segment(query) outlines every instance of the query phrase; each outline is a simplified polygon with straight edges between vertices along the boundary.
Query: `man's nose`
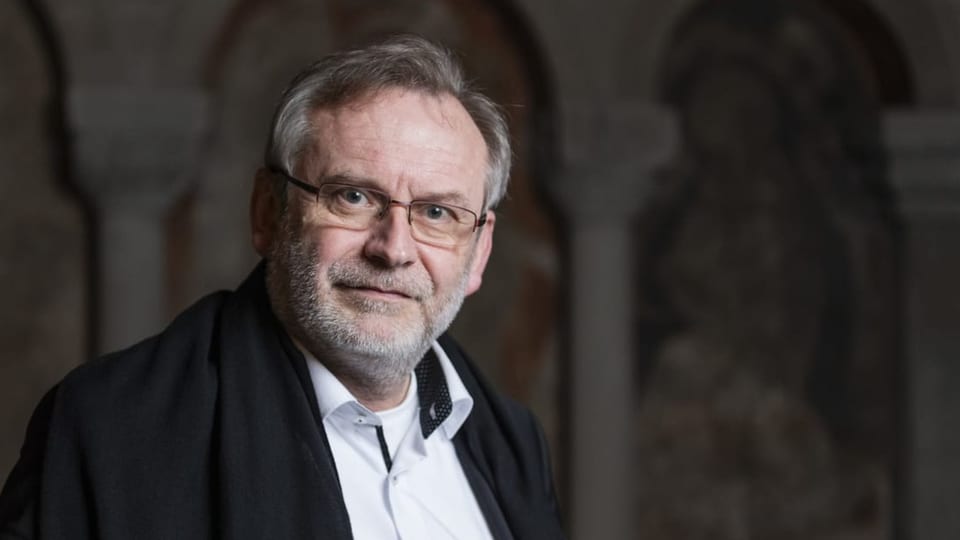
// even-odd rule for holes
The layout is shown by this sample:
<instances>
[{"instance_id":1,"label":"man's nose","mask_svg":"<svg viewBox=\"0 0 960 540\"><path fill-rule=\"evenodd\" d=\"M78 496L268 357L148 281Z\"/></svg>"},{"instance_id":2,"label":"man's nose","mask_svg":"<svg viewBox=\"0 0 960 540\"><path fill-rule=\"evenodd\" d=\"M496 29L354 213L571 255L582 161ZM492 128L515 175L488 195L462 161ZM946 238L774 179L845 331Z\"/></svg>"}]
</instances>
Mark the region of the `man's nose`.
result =
<instances>
[{"instance_id":1,"label":"man's nose","mask_svg":"<svg viewBox=\"0 0 960 540\"><path fill-rule=\"evenodd\" d=\"M408 207L398 204L391 203L384 211L383 215L372 225L369 237L364 247L364 256L380 265L389 268L406 266L415 262L417 255L417 247L409 221Z\"/></svg>"}]
</instances>

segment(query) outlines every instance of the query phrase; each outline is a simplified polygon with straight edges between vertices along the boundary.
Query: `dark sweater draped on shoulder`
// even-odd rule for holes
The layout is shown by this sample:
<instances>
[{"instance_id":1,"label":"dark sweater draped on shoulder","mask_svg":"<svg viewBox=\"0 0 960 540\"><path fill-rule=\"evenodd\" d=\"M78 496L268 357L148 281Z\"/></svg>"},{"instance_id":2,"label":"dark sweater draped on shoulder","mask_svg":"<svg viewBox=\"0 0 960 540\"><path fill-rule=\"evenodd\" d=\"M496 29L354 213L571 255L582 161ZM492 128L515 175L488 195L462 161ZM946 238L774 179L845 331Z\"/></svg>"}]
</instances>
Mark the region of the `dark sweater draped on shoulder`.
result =
<instances>
[{"instance_id":1,"label":"dark sweater draped on shoulder","mask_svg":"<svg viewBox=\"0 0 960 540\"><path fill-rule=\"evenodd\" d=\"M43 398L30 423L21 456L0 494L0 539L176 539L209 538L240 539L346 539L353 538L336 471L303 357L288 338L269 308L262 263L236 292L218 292L199 301L155 337L77 368ZM475 401L473 411L453 442L492 532L498 538L562 538L545 447L539 427L529 411L493 391L449 336L439 340Z\"/></svg>"}]
</instances>

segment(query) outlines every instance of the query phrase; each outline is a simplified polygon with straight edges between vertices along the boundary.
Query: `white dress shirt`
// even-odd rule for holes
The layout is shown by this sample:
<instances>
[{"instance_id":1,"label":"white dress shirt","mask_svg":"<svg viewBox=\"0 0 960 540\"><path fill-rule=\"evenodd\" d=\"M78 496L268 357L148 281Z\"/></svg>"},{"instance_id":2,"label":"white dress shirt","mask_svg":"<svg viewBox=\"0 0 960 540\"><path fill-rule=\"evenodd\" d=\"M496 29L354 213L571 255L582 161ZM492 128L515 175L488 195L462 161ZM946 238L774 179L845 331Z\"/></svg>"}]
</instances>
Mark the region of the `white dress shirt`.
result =
<instances>
[{"instance_id":1,"label":"white dress shirt","mask_svg":"<svg viewBox=\"0 0 960 540\"><path fill-rule=\"evenodd\" d=\"M358 540L400 540L491 539L491 534L458 459L452 439L470 413L473 401L442 348L435 341L432 346L442 369L452 404L450 415L425 439L421 429L417 380L414 374L403 402L395 408L375 413L363 406L324 365L304 350L323 422L337 469L354 537ZM388 472L377 432L379 425L393 464Z\"/></svg>"}]
</instances>

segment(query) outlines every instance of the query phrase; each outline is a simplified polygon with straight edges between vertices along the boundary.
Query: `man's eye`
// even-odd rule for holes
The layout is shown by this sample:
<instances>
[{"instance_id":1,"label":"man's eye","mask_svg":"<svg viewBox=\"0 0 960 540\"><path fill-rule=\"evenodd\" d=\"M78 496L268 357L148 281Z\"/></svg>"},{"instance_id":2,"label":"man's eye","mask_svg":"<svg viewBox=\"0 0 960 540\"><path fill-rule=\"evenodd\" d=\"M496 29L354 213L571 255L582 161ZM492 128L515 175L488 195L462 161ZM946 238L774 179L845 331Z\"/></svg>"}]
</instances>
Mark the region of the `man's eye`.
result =
<instances>
[{"instance_id":1,"label":"man's eye","mask_svg":"<svg viewBox=\"0 0 960 540\"><path fill-rule=\"evenodd\" d=\"M431 221L448 221L456 218L452 210L446 207L438 205L429 204L423 206L421 210L423 217Z\"/></svg>"},{"instance_id":2,"label":"man's eye","mask_svg":"<svg viewBox=\"0 0 960 540\"><path fill-rule=\"evenodd\" d=\"M344 202L351 205L362 205L369 204L370 200L366 193L360 190L352 188L347 188L337 191L336 196Z\"/></svg>"}]
</instances>

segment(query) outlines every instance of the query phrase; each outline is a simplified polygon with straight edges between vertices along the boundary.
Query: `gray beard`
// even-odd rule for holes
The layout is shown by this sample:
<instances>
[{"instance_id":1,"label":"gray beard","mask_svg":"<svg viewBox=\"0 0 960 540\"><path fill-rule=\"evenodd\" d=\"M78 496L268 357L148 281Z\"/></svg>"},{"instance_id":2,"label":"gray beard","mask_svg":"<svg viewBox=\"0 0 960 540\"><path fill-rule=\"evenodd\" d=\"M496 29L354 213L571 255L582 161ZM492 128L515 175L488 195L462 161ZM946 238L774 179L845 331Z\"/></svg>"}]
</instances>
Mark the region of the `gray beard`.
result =
<instances>
[{"instance_id":1,"label":"gray beard","mask_svg":"<svg viewBox=\"0 0 960 540\"><path fill-rule=\"evenodd\" d=\"M443 298L433 299L435 287L424 269L399 271L379 268L360 258L337 261L328 270L326 280L331 286L330 290L320 291L318 266L314 259L315 250L305 236L294 231L287 213L281 219L279 240L272 247L267 267L267 286L273 309L291 335L355 393L359 391L366 397L382 397L407 380L413 369L439 335L449 327L462 305L468 280L469 259L455 289ZM342 295L338 299L336 286L370 286L401 291L417 301L423 315L412 320L398 318L404 307L388 302ZM383 323L394 323L387 327L388 338L363 329L355 319L363 316L381 316Z\"/></svg>"}]
</instances>

